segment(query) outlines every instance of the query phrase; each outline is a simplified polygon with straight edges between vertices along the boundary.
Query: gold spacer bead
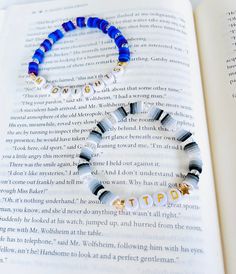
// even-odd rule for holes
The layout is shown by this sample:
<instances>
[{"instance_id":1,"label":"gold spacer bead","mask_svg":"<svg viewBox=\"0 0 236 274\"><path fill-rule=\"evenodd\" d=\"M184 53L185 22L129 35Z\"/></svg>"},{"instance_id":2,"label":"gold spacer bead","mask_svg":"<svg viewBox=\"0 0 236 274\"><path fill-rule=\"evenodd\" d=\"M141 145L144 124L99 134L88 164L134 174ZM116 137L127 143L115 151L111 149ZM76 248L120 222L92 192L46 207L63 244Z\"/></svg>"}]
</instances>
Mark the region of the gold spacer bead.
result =
<instances>
[{"instance_id":1,"label":"gold spacer bead","mask_svg":"<svg viewBox=\"0 0 236 274\"><path fill-rule=\"evenodd\" d=\"M30 73L29 76L34 82L37 78L37 77L34 73Z\"/></svg>"},{"instance_id":2,"label":"gold spacer bead","mask_svg":"<svg viewBox=\"0 0 236 274\"><path fill-rule=\"evenodd\" d=\"M113 202L113 206L118 210L120 210L124 209L125 205L125 200L123 199L118 199Z\"/></svg>"},{"instance_id":3,"label":"gold spacer bead","mask_svg":"<svg viewBox=\"0 0 236 274\"><path fill-rule=\"evenodd\" d=\"M127 64L127 62L122 62L120 60L117 64L117 66L126 66Z\"/></svg>"}]
</instances>

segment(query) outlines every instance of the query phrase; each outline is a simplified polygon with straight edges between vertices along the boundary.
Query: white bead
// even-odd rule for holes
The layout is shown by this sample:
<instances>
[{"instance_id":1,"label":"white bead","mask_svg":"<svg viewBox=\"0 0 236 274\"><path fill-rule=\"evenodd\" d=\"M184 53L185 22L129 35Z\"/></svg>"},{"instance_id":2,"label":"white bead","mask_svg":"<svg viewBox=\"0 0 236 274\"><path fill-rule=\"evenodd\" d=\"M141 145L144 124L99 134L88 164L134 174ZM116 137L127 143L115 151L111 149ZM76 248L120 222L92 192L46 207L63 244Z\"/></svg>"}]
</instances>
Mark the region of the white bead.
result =
<instances>
[{"instance_id":1,"label":"white bead","mask_svg":"<svg viewBox=\"0 0 236 274\"><path fill-rule=\"evenodd\" d=\"M83 86L82 89L82 94L85 98L90 97L94 94L94 90L92 86L93 85L87 84Z\"/></svg>"},{"instance_id":2,"label":"white bead","mask_svg":"<svg viewBox=\"0 0 236 274\"><path fill-rule=\"evenodd\" d=\"M71 93L72 97L76 99L76 98L80 98L82 94L81 86L73 86L75 87L71 87Z\"/></svg>"},{"instance_id":3,"label":"white bead","mask_svg":"<svg viewBox=\"0 0 236 274\"><path fill-rule=\"evenodd\" d=\"M115 77L112 73L109 73L105 75L102 79L106 86L108 86L116 82L116 78Z\"/></svg>"},{"instance_id":4,"label":"white bead","mask_svg":"<svg viewBox=\"0 0 236 274\"><path fill-rule=\"evenodd\" d=\"M36 86L36 87L41 88L46 84L46 79L45 78L41 76L37 76L33 81Z\"/></svg>"},{"instance_id":5,"label":"white bead","mask_svg":"<svg viewBox=\"0 0 236 274\"><path fill-rule=\"evenodd\" d=\"M54 98L58 98L60 96L61 92L61 88L57 86L56 86L52 88L50 92L51 94Z\"/></svg>"},{"instance_id":6,"label":"white bead","mask_svg":"<svg viewBox=\"0 0 236 274\"><path fill-rule=\"evenodd\" d=\"M41 90L45 91L46 92L51 93L51 92L54 87L52 84L46 83L45 82L45 86L44 84Z\"/></svg>"},{"instance_id":7,"label":"white bead","mask_svg":"<svg viewBox=\"0 0 236 274\"><path fill-rule=\"evenodd\" d=\"M145 209L152 207L153 203L153 201L152 197L148 194L143 194L145 195L142 195L139 199L140 208Z\"/></svg>"},{"instance_id":8,"label":"white bead","mask_svg":"<svg viewBox=\"0 0 236 274\"><path fill-rule=\"evenodd\" d=\"M100 79L97 80L92 84L93 88L96 92L102 91L105 87L105 83Z\"/></svg>"},{"instance_id":9,"label":"white bead","mask_svg":"<svg viewBox=\"0 0 236 274\"><path fill-rule=\"evenodd\" d=\"M166 205L168 201L167 194L164 192L157 192L155 193L154 193L152 197L153 197L154 204L157 206L162 206Z\"/></svg>"},{"instance_id":10,"label":"white bead","mask_svg":"<svg viewBox=\"0 0 236 274\"><path fill-rule=\"evenodd\" d=\"M138 209L139 208L139 204L138 199L134 197L131 197L125 200L125 206L126 210L130 211L134 211Z\"/></svg>"},{"instance_id":11,"label":"white bead","mask_svg":"<svg viewBox=\"0 0 236 274\"><path fill-rule=\"evenodd\" d=\"M61 94L63 98L68 98L71 93L71 88L67 86L68 87L61 87Z\"/></svg>"},{"instance_id":12,"label":"white bead","mask_svg":"<svg viewBox=\"0 0 236 274\"><path fill-rule=\"evenodd\" d=\"M112 73L114 76L116 80L118 80L120 76L124 73L124 68L121 66L117 66L113 68Z\"/></svg>"},{"instance_id":13,"label":"white bead","mask_svg":"<svg viewBox=\"0 0 236 274\"><path fill-rule=\"evenodd\" d=\"M169 190L168 193L168 198L169 202L174 203L178 202L180 201L182 197L180 191L177 189L173 188Z\"/></svg>"}]
</instances>

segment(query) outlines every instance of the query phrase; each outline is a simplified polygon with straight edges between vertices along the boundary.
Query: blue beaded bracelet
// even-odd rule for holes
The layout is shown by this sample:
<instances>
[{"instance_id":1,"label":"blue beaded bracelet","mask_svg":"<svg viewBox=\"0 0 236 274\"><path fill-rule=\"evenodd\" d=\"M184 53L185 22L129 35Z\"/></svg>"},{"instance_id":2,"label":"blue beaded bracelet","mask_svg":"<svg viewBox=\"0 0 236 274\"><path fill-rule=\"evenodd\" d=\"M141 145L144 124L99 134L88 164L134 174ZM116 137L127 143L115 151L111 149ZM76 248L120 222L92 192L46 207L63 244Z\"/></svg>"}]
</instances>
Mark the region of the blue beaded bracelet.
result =
<instances>
[{"instance_id":1,"label":"blue beaded bracelet","mask_svg":"<svg viewBox=\"0 0 236 274\"><path fill-rule=\"evenodd\" d=\"M91 192L97 197L101 203L114 206L118 209L124 209L131 211L137 210L138 208L147 209L153 206L164 206L170 203L175 203L181 200L182 196L189 193L189 191L195 188L198 188L199 177L202 171L202 162L199 147L192 137L192 133L177 126L177 121L168 113L154 105L149 103L139 102L135 102L118 108L103 119L97 123L96 127L90 132L85 145L81 150L80 155L80 162L78 165L78 172L81 179L88 187ZM108 131L112 130L117 123L125 119L130 114L138 114L141 113L147 113L150 120L157 121L167 130L172 132L176 140L182 144L184 151L189 155L189 170L184 179L176 188L172 188L167 191L162 191L156 192L151 195L147 193L142 195L138 198L136 197L122 198L118 195L105 188L105 186L92 174L92 170L90 162L96 149L103 137Z\"/></svg>"},{"instance_id":2,"label":"blue beaded bracelet","mask_svg":"<svg viewBox=\"0 0 236 274\"><path fill-rule=\"evenodd\" d=\"M101 19L97 17L78 17L74 20L71 20L62 24L61 28L54 31L50 33L46 39L41 43L39 48L35 51L32 57L32 61L28 64L28 73L31 79L34 83L37 88L46 91L55 96L63 95L63 97L67 97L70 95L76 98L82 97L89 97L93 95L96 91L102 91L106 87L112 84L117 82L119 78L123 73L126 65L130 59L130 52L128 42L119 29L112 25L107 21L105 19ZM88 83L84 85L72 86L63 87L55 86L47 82L45 78L39 75L39 65L43 62L44 58L46 52L51 50L53 45L58 41L63 38L66 33L74 30L77 28L82 28L87 27L92 28L96 28L100 29L103 33L107 34L112 39L113 39L119 51L118 61L117 65L113 68L111 72L106 74L102 77L91 83Z\"/></svg>"}]
</instances>

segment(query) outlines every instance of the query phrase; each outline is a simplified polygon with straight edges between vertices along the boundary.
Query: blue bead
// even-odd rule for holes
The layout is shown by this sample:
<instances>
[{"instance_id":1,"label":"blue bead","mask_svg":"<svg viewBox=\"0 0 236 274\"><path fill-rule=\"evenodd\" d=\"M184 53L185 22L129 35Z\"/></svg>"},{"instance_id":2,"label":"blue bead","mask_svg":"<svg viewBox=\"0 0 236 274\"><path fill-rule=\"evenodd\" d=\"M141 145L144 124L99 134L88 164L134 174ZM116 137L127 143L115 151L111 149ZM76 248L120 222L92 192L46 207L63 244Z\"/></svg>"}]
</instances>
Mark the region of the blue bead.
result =
<instances>
[{"instance_id":1,"label":"blue bead","mask_svg":"<svg viewBox=\"0 0 236 274\"><path fill-rule=\"evenodd\" d=\"M37 49L34 54L32 58L32 59L36 59L40 62L38 63L42 63L44 57L44 53L41 49Z\"/></svg>"},{"instance_id":2,"label":"blue bead","mask_svg":"<svg viewBox=\"0 0 236 274\"><path fill-rule=\"evenodd\" d=\"M116 34L121 33L116 27L112 26L110 27L109 27L108 32L109 38L110 36L113 40L115 38Z\"/></svg>"},{"instance_id":3,"label":"blue bead","mask_svg":"<svg viewBox=\"0 0 236 274\"><path fill-rule=\"evenodd\" d=\"M77 26L80 27L81 27L81 28L86 26L85 21L85 17L77 17L76 20Z\"/></svg>"},{"instance_id":4,"label":"blue bead","mask_svg":"<svg viewBox=\"0 0 236 274\"><path fill-rule=\"evenodd\" d=\"M119 46L119 49L122 45L128 43L128 42L123 35L119 36L115 39L115 42L118 48Z\"/></svg>"},{"instance_id":5,"label":"blue bead","mask_svg":"<svg viewBox=\"0 0 236 274\"><path fill-rule=\"evenodd\" d=\"M48 38L51 38L55 44L56 40L57 42L57 37L54 32L50 33L48 36Z\"/></svg>"},{"instance_id":6,"label":"blue bead","mask_svg":"<svg viewBox=\"0 0 236 274\"><path fill-rule=\"evenodd\" d=\"M55 33L58 38L58 40L62 38L63 38L64 35L63 34L61 30L57 29L55 32Z\"/></svg>"},{"instance_id":7,"label":"blue bead","mask_svg":"<svg viewBox=\"0 0 236 274\"><path fill-rule=\"evenodd\" d=\"M89 17L87 21L87 26L91 28L98 28L100 23L101 19L100 19L96 17Z\"/></svg>"},{"instance_id":8,"label":"blue bead","mask_svg":"<svg viewBox=\"0 0 236 274\"><path fill-rule=\"evenodd\" d=\"M72 21L69 21L64 23L63 22L62 26L66 32L74 30L76 28L74 24L73 25Z\"/></svg>"},{"instance_id":9,"label":"blue bead","mask_svg":"<svg viewBox=\"0 0 236 274\"><path fill-rule=\"evenodd\" d=\"M118 58L120 62L128 62L130 59L130 53L129 48L119 48L119 58Z\"/></svg>"},{"instance_id":10,"label":"blue bead","mask_svg":"<svg viewBox=\"0 0 236 274\"><path fill-rule=\"evenodd\" d=\"M87 21L87 27L90 27L91 28L93 24L93 18L95 17L89 17Z\"/></svg>"},{"instance_id":11,"label":"blue bead","mask_svg":"<svg viewBox=\"0 0 236 274\"><path fill-rule=\"evenodd\" d=\"M129 48L125 47L120 47L119 49L119 53L128 54L130 54L130 52Z\"/></svg>"},{"instance_id":12,"label":"blue bead","mask_svg":"<svg viewBox=\"0 0 236 274\"><path fill-rule=\"evenodd\" d=\"M57 30L49 34L48 37L52 39L54 43L61 39L64 35L63 34L58 28Z\"/></svg>"},{"instance_id":13,"label":"blue bead","mask_svg":"<svg viewBox=\"0 0 236 274\"><path fill-rule=\"evenodd\" d=\"M102 19L98 18L97 17L95 21L94 19L94 25L97 27L95 28L99 28L100 24L100 23Z\"/></svg>"},{"instance_id":14,"label":"blue bead","mask_svg":"<svg viewBox=\"0 0 236 274\"><path fill-rule=\"evenodd\" d=\"M130 60L130 56L122 54L120 56L119 54L118 60L121 62L128 62Z\"/></svg>"},{"instance_id":15,"label":"blue bead","mask_svg":"<svg viewBox=\"0 0 236 274\"><path fill-rule=\"evenodd\" d=\"M103 33L107 33L106 27L109 25L108 21L107 21L103 19L100 21L99 27L102 31Z\"/></svg>"},{"instance_id":16,"label":"blue bead","mask_svg":"<svg viewBox=\"0 0 236 274\"><path fill-rule=\"evenodd\" d=\"M37 77L38 73L38 64L35 62L30 62L28 67L28 71L29 75L30 73L34 73Z\"/></svg>"},{"instance_id":17,"label":"blue bead","mask_svg":"<svg viewBox=\"0 0 236 274\"><path fill-rule=\"evenodd\" d=\"M94 28L98 28L98 27L100 23L101 19L100 19L96 17L94 19L93 17L92 26Z\"/></svg>"},{"instance_id":18,"label":"blue bead","mask_svg":"<svg viewBox=\"0 0 236 274\"><path fill-rule=\"evenodd\" d=\"M51 42L47 39L46 39L39 45L43 47L44 47L45 51L46 52L50 50L51 50L52 46Z\"/></svg>"}]
</instances>

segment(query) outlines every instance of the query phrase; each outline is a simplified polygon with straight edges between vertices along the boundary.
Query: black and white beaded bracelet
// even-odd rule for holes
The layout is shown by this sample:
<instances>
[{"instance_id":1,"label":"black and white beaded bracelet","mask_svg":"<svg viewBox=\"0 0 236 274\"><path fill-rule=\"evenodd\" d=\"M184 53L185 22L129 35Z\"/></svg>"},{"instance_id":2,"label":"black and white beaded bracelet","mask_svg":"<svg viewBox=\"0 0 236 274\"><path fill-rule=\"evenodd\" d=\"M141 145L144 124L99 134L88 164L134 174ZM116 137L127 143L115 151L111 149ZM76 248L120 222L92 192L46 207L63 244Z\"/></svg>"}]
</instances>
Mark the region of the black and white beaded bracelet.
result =
<instances>
[{"instance_id":1,"label":"black and white beaded bracelet","mask_svg":"<svg viewBox=\"0 0 236 274\"><path fill-rule=\"evenodd\" d=\"M177 127L177 122L171 115L154 105L142 102L135 102L118 108L96 124L96 128L90 132L85 145L81 150L80 155L80 162L78 165L78 172L81 179L89 188L92 193L97 196L101 203L114 206L118 209L137 210L138 208L145 209L155 206L163 206L169 203L174 203L180 201L182 195L189 194L189 191L198 187L199 177L202 171L202 162L199 147L192 137L192 132ZM189 171L182 182L176 188L172 188L165 192L161 191L153 193L152 195L147 193L142 195L139 197L130 197L125 199L107 189L92 173L90 161L99 143L106 132L112 130L116 123L125 119L129 114L133 115L134 114L144 113L146 112L151 120L160 121L161 125L167 130L172 131L177 141L181 142L185 151L189 157Z\"/></svg>"},{"instance_id":2,"label":"black and white beaded bracelet","mask_svg":"<svg viewBox=\"0 0 236 274\"><path fill-rule=\"evenodd\" d=\"M34 83L37 88L50 93L52 95L57 96L61 95L66 98L70 95L75 98L84 97L89 97L93 95L96 91L101 91L111 84L116 83L119 78L123 73L126 65L130 59L130 52L128 42L124 36L122 35L121 31L104 19L101 19L97 17L78 17L74 19L69 21L62 24L60 29L57 29L48 35L48 37L41 43L39 48L35 51L32 57L32 61L28 64L28 73L31 79ZM89 28L97 28L114 40L119 52L118 60L117 65L113 68L111 72L106 74L102 77L97 79L93 82L82 85L68 86L62 87L58 86L54 86L46 81L44 77L38 75L39 73L39 66L43 61L46 52L50 51L53 45L58 41L63 38L66 33L74 30L77 28L83 28L87 26Z\"/></svg>"}]
</instances>

